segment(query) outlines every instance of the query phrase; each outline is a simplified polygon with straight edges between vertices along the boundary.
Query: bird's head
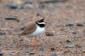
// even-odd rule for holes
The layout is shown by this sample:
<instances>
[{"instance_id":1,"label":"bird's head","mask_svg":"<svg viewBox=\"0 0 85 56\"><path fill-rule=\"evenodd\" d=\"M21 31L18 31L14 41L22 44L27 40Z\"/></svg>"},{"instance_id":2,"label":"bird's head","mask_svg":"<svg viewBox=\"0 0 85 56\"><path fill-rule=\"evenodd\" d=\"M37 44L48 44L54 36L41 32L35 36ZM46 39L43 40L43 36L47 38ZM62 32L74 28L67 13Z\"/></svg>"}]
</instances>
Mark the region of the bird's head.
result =
<instances>
[{"instance_id":1,"label":"bird's head","mask_svg":"<svg viewBox=\"0 0 85 56\"><path fill-rule=\"evenodd\" d=\"M41 20L37 20L36 23L37 25L41 27L45 27L46 23L45 23L44 19L39 19Z\"/></svg>"}]
</instances>

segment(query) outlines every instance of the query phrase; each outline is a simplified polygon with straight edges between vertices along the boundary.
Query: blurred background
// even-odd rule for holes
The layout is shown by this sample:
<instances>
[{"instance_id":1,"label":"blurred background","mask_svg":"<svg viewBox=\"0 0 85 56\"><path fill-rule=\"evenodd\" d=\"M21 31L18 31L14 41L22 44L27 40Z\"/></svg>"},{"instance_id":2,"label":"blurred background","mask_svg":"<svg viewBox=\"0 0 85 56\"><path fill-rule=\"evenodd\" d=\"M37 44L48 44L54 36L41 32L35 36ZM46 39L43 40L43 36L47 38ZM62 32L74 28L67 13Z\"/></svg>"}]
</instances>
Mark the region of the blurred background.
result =
<instances>
[{"instance_id":1,"label":"blurred background","mask_svg":"<svg viewBox=\"0 0 85 56\"><path fill-rule=\"evenodd\" d=\"M85 0L0 0L0 56L85 56L85 12ZM25 36L21 37L17 35L20 31L18 30L21 28L27 23L31 21L35 21L42 18L43 16L47 22L46 28L46 32L45 33L41 35L41 38L37 37L42 45L38 47L30 47L29 44L29 38L25 38L29 36Z\"/></svg>"}]
</instances>

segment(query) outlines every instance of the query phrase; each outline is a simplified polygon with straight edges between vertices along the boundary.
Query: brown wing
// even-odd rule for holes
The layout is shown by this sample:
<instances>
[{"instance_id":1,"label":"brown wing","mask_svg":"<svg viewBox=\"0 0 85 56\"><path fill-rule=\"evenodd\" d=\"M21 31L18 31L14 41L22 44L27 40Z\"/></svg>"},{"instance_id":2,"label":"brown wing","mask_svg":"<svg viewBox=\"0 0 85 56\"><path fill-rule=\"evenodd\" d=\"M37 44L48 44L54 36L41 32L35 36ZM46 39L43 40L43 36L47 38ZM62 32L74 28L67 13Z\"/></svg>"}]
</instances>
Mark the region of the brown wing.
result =
<instances>
[{"instance_id":1,"label":"brown wing","mask_svg":"<svg viewBox=\"0 0 85 56\"><path fill-rule=\"evenodd\" d=\"M36 24L34 22L30 22L30 23L26 25L24 29L20 35L28 35L35 31L36 27Z\"/></svg>"}]
</instances>

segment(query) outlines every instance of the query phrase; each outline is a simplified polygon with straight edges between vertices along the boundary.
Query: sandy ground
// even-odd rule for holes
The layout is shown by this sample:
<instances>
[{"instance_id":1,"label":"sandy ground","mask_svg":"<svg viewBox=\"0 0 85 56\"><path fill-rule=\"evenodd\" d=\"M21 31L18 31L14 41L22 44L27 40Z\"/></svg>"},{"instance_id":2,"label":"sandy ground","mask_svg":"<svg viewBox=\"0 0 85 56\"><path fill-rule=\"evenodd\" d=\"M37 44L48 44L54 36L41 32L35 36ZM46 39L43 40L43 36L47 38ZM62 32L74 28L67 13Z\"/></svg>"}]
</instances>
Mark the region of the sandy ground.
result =
<instances>
[{"instance_id":1,"label":"sandy ground","mask_svg":"<svg viewBox=\"0 0 85 56\"><path fill-rule=\"evenodd\" d=\"M0 55L7 56L85 56L85 12L84 14L85 10L85 0L70 0L64 3L60 2L60 3L51 4L43 9L40 10L42 15L44 16L46 21L47 21L46 31L49 32L53 33L53 36L47 36L44 32L41 36L41 38L38 37L39 41L42 44L38 47L30 47L29 44L29 38L26 38L29 36L24 36L20 37L16 34L19 33L19 28L23 25L31 21L37 20L41 18L35 14L37 14L35 10L27 8L23 9L11 9L5 6L4 3L0 3ZM7 15L16 16L20 21L21 22L17 22L13 20L5 20L6 16L9 16Z\"/></svg>"}]
</instances>

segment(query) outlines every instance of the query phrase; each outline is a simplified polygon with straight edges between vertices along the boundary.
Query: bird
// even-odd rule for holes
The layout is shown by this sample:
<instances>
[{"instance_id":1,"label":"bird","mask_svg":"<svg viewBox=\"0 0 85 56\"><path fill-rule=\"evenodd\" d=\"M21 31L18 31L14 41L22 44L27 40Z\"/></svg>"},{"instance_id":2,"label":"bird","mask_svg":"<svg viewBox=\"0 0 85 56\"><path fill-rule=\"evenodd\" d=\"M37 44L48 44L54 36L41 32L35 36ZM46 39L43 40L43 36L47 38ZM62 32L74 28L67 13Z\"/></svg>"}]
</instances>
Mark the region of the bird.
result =
<instances>
[{"instance_id":1,"label":"bird","mask_svg":"<svg viewBox=\"0 0 85 56\"><path fill-rule=\"evenodd\" d=\"M45 23L44 18L41 19L36 21L34 21L30 22L23 27L25 28L22 28L22 33L21 31L20 36L28 35L28 37L32 37L42 34L44 32L45 32L46 21ZM37 46L41 44L36 40L38 39L34 38L31 38L30 41L30 46L32 46L37 45ZM34 41L34 45L33 43Z\"/></svg>"}]
</instances>

